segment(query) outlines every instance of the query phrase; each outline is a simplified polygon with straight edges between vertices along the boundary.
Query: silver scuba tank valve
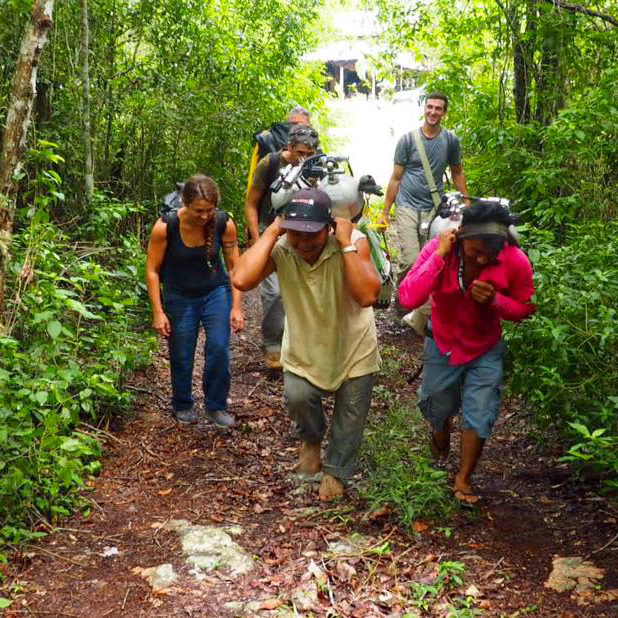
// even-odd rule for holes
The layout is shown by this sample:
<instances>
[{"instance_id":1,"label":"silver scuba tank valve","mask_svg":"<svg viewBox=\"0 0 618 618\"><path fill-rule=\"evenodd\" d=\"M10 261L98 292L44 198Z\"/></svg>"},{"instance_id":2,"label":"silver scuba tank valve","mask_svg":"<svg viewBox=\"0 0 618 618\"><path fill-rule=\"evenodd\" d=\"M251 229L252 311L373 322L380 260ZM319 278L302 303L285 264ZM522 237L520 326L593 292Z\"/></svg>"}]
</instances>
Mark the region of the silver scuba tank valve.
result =
<instances>
[{"instance_id":1,"label":"silver scuba tank valve","mask_svg":"<svg viewBox=\"0 0 618 618\"><path fill-rule=\"evenodd\" d=\"M298 190L310 187L311 183L302 176L302 164L295 165L289 164L281 169L280 173L276 180L271 184L271 201L272 207L276 214L279 214L283 208L288 202L293 194Z\"/></svg>"},{"instance_id":2,"label":"silver scuba tank valve","mask_svg":"<svg viewBox=\"0 0 618 618\"><path fill-rule=\"evenodd\" d=\"M295 166L289 164L280 172L281 184L285 189L289 189L296 183L300 176L302 171L302 165L299 164Z\"/></svg>"},{"instance_id":3,"label":"silver scuba tank valve","mask_svg":"<svg viewBox=\"0 0 618 618\"><path fill-rule=\"evenodd\" d=\"M461 192L448 192L443 196L444 205L438 212L429 225L426 236L428 240L430 240L444 231L459 228L461 224L465 204L463 201L463 196ZM422 227L420 231L424 234Z\"/></svg>"},{"instance_id":4,"label":"silver scuba tank valve","mask_svg":"<svg viewBox=\"0 0 618 618\"><path fill-rule=\"evenodd\" d=\"M448 192L444 194L443 199L448 207L453 207L453 206L462 204L462 200L463 196L461 192Z\"/></svg>"}]
</instances>

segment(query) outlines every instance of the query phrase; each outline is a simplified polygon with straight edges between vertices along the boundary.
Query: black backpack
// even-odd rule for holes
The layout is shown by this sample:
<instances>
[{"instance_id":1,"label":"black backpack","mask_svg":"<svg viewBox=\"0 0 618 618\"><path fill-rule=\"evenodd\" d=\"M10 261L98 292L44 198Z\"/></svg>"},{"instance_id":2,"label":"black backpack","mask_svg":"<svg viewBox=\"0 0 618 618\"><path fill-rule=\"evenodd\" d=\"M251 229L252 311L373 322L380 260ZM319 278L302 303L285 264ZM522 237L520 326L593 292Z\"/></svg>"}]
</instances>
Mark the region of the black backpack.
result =
<instances>
[{"instance_id":1,"label":"black backpack","mask_svg":"<svg viewBox=\"0 0 618 618\"><path fill-rule=\"evenodd\" d=\"M181 193L185 183L180 182L176 182L176 190L165 195L162 199L159 212L160 216L166 223L169 219L170 214L178 211L181 205Z\"/></svg>"},{"instance_id":2,"label":"black backpack","mask_svg":"<svg viewBox=\"0 0 618 618\"><path fill-rule=\"evenodd\" d=\"M287 123L273 123L269 130L260 131L254 135L258 148L258 161L268 154L283 150L287 146L289 131L293 124Z\"/></svg>"}]
</instances>

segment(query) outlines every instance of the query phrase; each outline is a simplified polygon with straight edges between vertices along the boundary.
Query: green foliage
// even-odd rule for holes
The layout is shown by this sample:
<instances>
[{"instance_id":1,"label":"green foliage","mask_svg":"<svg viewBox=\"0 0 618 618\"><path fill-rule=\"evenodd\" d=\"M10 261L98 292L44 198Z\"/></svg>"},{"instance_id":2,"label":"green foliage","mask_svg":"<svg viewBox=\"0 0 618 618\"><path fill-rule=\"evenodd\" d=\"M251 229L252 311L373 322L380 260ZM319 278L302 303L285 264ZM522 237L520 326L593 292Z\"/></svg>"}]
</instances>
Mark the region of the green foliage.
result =
<instances>
[{"instance_id":1,"label":"green foliage","mask_svg":"<svg viewBox=\"0 0 618 618\"><path fill-rule=\"evenodd\" d=\"M578 443L570 450L569 461L583 461L610 479L615 488L618 475L618 460L615 447L618 436L618 368L615 361L618 351L618 330L616 323L618 288L618 224L612 223L568 226L565 245L556 247L546 234L535 234L529 254L535 268L537 314L524 324L507 326L506 333L514 358L512 389L525 398L542 428L556 430Z\"/></svg>"},{"instance_id":2,"label":"green foliage","mask_svg":"<svg viewBox=\"0 0 618 618\"><path fill-rule=\"evenodd\" d=\"M452 501L448 490L446 473L434 467L427 446L428 433L418 409L408 404L403 404L394 397L394 391L401 388L402 372L387 348L383 352L384 362L382 370L385 384L374 386L374 400L381 400L387 403L388 407L385 413L370 417L364 434L361 456L366 468L365 477L359 489L361 494L369 503L372 509L388 504L394 509L403 525L410 528L417 518L443 518L452 512Z\"/></svg>"},{"instance_id":3,"label":"green foliage","mask_svg":"<svg viewBox=\"0 0 618 618\"><path fill-rule=\"evenodd\" d=\"M453 509L447 486L447 477L446 473L433 467L426 449L427 434L417 409L393 403L384 417L371 421L365 431L362 456L368 470L360 490L363 497L369 501L371 508L377 508L385 504L394 507L403 525L410 527L418 517L444 517Z\"/></svg>"},{"instance_id":4,"label":"green foliage","mask_svg":"<svg viewBox=\"0 0 618 618\"><path fill-rule=\"evenodd\" d=\"M100 447L95 437L81 425L82 421L95 424L101 416L114 417L127 409L131 396L123 387L124 374L148 362L153 339L135 331L146 319L144 314L142 250L137 237L125 234L116 246L94 242L76 241L49 221L49 208L61 179L43 169L31 184L31 204L19 210L17 224L21 229L13 238L9 285L13 291L6 316L6 331L0 341L0 544L28 539L39 534L30 530L36 521L67 515L77 504L77 491L84 488L86 480L100 470ZM117 220L97 227L101 239L114 237ZM31 156L53 158L38 151ZM125 206L132 214L138 210Z\"/></svg>"},{"instance_id":5,"label":"green foliage","mask_svg":"<svg viewBox=\"0 0 618 618\"><path fill-rule=\"evenodd\" d=\"M323 80L320 70L301 66L300 57L307 50L319 7L319 0L257 0L253 2L206 0L173 0L164 3L134 2L127 0L98 0L90 3L90 70L92 139L96 186L123 201L151 202L173 189L174 183L198 172L207 173L221 184L224 209L241 216L253 133L285 118L290 108L299 103L312 110L317 125L326 95L319 87ZM83 153L81 63L81 15L79 3L55 3L54 26L39 67L37 100L33 111L38 135L62 145L62 154L65 160L54 169L63 177L71 209L83 201ZM0 7L0 115L4 109L19 44L18 34L28 18L20 1ZM76 214L59 203L55 213L70 218Z\"/></svg>"},{"instance_id":6,"label":"green foliage","mask_svg":"<svg viewBox=\"0 0 618 618\"><path fill-rule=\"evenodd\" d=\"M431 612L432 605L436 603L442 596L463 586L464 582L463 576L467 567L462 563L455 561L443 561L438 566L438 571L432 583L411 582L412 596L412 604L424 612ZM472 618L485 612L474 608L475 600L471 597L449 597L446 618Z\"/></svg>"},{"instance_id":7,"label":"green foliage","mask_svg":"<svg viewBox=\"0 0 618 618\"><path fill-rule=\"evenodd\" d=\"M515 200L518 209L545 227L552 227L582 220L609 219L616 216L617 209L615 176L612 171L618 163L618 154L613 146L618 138L618 108L612 95L618 87L618 70L611 68L604 72L596 86L578 95L568 108L559 112L554 122L548 126L511 124L506 126L479 125L465 130L465 138L472 153L467 166L469 179L476 193L506 195Z\"/></svg>"},{"instance_id":8,"label":"green foliage","mask_svg":"<svg viewBox=\"0 0 618 618\"><path fill-rule=\"evenodd\" d=\"M572 446L562 460L576 464L591 465L602 472L608 471L613 474L613 478L605 478L605 485L614 491L618 490L618 435L607 435L607 428L599 428L591 432L584 424L570 422L569 426L579 437L580 441ZM609 397L610 401L618 408L618 397Z\"/></svg>"}]
</instances>

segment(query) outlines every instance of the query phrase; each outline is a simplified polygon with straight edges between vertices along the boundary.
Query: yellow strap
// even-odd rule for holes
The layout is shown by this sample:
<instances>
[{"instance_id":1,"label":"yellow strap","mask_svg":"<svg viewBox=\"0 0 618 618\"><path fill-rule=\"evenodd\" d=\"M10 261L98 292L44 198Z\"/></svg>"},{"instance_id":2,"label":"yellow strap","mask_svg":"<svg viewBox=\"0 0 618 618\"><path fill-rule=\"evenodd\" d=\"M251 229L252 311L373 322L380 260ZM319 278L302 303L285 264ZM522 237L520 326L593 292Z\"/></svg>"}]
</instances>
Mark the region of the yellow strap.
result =
<instances>
[{"instance_id":1,"label":"yellow strap","mask_svg":"<svg viewBox=\"0 0 618 618\"><path fill-rule=\"evenodd\" d=\"M255 170L259 161L259 152L258 145L256 144L253 151L250 163L247 186L247 197L251 187Z\"/></svg>"}]
</instances>

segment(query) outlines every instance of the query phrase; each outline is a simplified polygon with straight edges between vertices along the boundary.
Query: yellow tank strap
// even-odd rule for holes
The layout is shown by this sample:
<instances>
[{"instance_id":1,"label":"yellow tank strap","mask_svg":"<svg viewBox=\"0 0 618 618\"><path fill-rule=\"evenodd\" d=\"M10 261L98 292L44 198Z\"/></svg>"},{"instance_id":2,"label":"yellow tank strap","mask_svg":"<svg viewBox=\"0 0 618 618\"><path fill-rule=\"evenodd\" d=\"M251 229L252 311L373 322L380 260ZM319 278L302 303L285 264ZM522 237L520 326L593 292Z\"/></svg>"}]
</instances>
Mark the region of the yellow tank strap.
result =
<instances>
[{"instance_id":1,"label":"yellow tank strap","mask_svg":"<svg viewBox=\"0 0 618 618\"><path fill-rule=\"evenodd\" d=\"M253 151L251 158L249 171L247 185L247 197L251 187L253 178L259 159L259 152L258 145L256 144Z\"/></svg>"}]
</instances>

